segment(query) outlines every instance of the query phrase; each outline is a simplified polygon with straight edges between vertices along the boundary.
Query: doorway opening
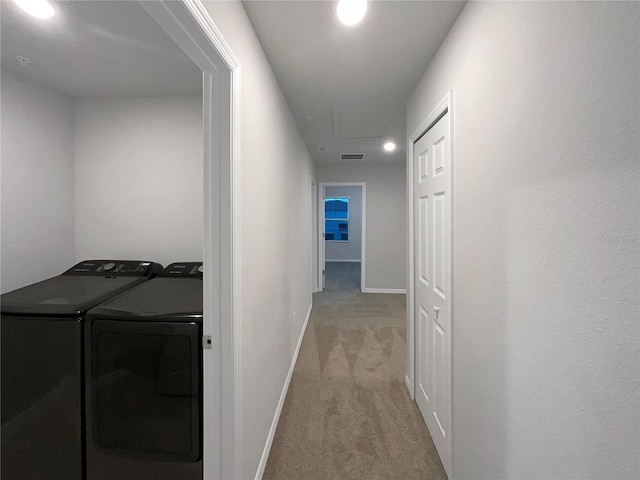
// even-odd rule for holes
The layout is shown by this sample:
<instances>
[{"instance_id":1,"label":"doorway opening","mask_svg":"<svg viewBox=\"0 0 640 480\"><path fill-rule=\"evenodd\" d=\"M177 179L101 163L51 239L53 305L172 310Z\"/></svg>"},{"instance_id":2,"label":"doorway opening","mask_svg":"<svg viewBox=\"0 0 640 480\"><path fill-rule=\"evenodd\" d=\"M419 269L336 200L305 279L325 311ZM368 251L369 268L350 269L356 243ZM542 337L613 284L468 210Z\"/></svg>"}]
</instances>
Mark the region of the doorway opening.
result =
<instances>
[{"instance_id":1,"label":"doorway opening","mask_svg":"<svg viewBox=\"0 0 640 480\"><path fill-rule=\"evenodd\" d=\"M142 7L183 51L201 69L203 86L204 186L204 245L203 260L205 268L203 276L204 303L203 335L214 339L213 347L203 341L203 417L202 421L203 447L203 478L235 478L242 462L241 369L237 359L241 358L240 299L240 266L238 253L240 249L240 170L239 166L240 124L240 65L200 0L185 0L179 1L161 0L156 2L141 2Z\"/></svg>"},{"instance_id":2,"label":"doorway opening","mask_svg":"<svg viewBox=\"0 0 640 480\"><path fill-rule=\"evenodd\" d=\"M320 291L341 292L365 292L366 234L366 183L360 182L322 182L319 189L319 222L318 226L320 249L318 273Z\"/></svg>"}]
</instances>

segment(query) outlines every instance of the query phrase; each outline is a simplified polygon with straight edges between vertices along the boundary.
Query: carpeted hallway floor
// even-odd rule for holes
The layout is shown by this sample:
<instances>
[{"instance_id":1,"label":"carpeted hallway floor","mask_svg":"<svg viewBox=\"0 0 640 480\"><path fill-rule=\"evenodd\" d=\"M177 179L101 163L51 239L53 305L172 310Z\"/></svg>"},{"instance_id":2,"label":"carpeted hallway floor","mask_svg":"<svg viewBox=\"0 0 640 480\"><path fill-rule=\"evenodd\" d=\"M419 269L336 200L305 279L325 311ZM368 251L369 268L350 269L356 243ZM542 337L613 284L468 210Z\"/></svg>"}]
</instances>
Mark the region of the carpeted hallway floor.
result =
<instances>
[{"instance_id":1,"label":"carpeted hallway floor","mask_svg":"<svg viewBox=\"0 0 640 480\"><path fill-rule=\"evenodd\" d=\"M347 292L356 290L360 291L361 281L361 262L325 262L325 291L322 293L331 292L335 293L342 292Z\"/></svg>"},{"instance_id":2,"label":"carpeted hallway floor","mask_svg":"<svg viewBox=\"0 0 640 480\"><path fill-rule=\"evenodd\" d=\"M426 480L446 478L429 434L415 404L411 400L404 384L406 349L405 301L404 295L362 294L356 289L341 289L338 281L333 289L314 295L314 307L303 341L263 478L267 480L417 479Z\"/></svg>"}]
</instances>

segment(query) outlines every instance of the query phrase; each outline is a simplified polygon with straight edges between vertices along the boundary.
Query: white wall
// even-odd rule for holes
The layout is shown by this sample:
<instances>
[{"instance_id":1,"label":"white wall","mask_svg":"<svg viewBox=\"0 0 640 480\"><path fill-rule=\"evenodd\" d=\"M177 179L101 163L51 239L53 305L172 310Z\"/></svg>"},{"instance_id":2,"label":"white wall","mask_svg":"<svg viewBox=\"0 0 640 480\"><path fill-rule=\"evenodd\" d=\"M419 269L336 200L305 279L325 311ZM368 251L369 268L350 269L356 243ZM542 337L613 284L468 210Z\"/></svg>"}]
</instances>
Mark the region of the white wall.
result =
<instances>
[{"instance_id":1,"label":"white wall","mask_svg":"<svg viewBox=\"0 0 640 480\"><path fill-rule=\"evenodd\" d=\"M74 264L74 192L73 188L74 112L72 100L59 92L22 78L3 67L1 73L2 130L1 135L1 261L2 293L60 274Z\"/></svg>"},{"instance_id":2,"label":"white wall","mask_svg":"<svg viewBox=\"0 0 640 480\"><path fill-rule=\"evenodd\" d=\"M346 186L342 187L325 187L325 198L330 197L349 197L349 242L339 242L325 241L325 257L326 261L354 261L358 262L361 260L362 246L361 242L362 238L362 187L358 186Z\"/></svg>"},{"instance_id":3,"label":"white wall","mask_svg":"<svg viewBox=\"0 0 640 480\"><path fill-rule=\"evenodd\" d=\"M165 265L178 261L197 261L203 258L203 173L202 96L177 96L170 97L77 99L76 106L75 183L76 214L75 239L77 260L88 258L119 258L153 260Z\"/></svg>"},{"instance_id":4,"label":"white wall","mask_svg":"<svg viewBox=\"0 0 640 480\"><path fill-rule=\"evenodd\" d=\"M469 2L407 104L409 135L450 89L454 91L454 165L453 474L456 479L587 479L640 478L640 376L639 363L640 153L640 3Z\"/></svg>"},{"instance_id":5,"label":"white wall","mask_svg":"<svg viewBox=\"0 0 640 480\"><path fill-rule=\"evenodd\" d=\"M72 99L49 88L22 78L4 67L2 73L2 293L61 273L77 261L89 258L133 258L154 260L166 264L175 261L201 259L203 246L202 101L201 96L150 98L130 98Z\"/></svg>"},{"instance_id":6,"label":"white wall","mask_svg":"<svg viewBox=\"0 0 640 480\"><path fill-rule=\"evenodd\" d=\"M251 479L255 477L277 406L307 312L311 304L311 189L310 178L313 173L312 160L293 119L286 101L240 2L212 2L203 3L241 64L241 297L242 376L243 468L236 478Z\"/></svg>"},{"instance_id":7,"label":"white wall","mask_svg":"<svg viewBox=\"0 0 640 480\"><path fill-rule=\"evenodd\" d=\"M406 184L404 163L387 165L370 165L366 166L350 165L318 165L317 170L317 178L319 182L366 182L366 257L365 287L377 289L406 289Z\"/></svg>"}]
</instances>

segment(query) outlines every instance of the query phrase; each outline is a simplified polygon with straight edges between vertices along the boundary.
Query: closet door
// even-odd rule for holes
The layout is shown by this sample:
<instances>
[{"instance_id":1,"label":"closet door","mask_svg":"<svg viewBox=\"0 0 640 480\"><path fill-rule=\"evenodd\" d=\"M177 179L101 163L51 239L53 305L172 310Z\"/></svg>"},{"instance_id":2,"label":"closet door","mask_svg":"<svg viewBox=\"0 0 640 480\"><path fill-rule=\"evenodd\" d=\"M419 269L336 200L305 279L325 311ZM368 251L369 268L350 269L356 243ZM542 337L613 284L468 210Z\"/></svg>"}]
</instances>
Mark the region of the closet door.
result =
<instances>
[{"instance_id":1,"label":"closet door","mask_svg":"<svg viewBox=\"0 0 640 480\"><path fill-rule=\"evenodd\" d=\"M413 163L414 175L414 241L416 362L416 401L424 418L446 471L450 474L451 454L451 207L451 155L448 112L415 143Z\"/></svg>"}]
</instances>

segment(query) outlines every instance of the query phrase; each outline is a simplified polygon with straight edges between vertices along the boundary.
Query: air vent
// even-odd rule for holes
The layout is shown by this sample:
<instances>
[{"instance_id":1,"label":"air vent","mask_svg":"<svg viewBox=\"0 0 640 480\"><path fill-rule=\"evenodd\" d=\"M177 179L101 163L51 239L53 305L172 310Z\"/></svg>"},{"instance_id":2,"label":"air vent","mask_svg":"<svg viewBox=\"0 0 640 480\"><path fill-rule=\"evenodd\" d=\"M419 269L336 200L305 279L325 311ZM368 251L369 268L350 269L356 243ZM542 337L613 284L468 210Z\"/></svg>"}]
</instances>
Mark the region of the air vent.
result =
<instances>
[{"instance_id":1,"label":"air vent","mask_svg":"<svg viewBox=\"0 0 640 480\"><path fill-rule=\"evenodd\" d=\"M327 146L318 146L317 148L318 152L327 152L328 150Z\"/></svg>"},{"instance_id":2,"label":"air vent","mask_svg":"<svg viewBox=\"0 0 640 480\"><path fill-rule=\"evenodd\" d=\"M366 154L362 153L350 153L348 154L341 154L341 160L362 160Z\"/></svg>"}]
</instances>

